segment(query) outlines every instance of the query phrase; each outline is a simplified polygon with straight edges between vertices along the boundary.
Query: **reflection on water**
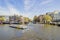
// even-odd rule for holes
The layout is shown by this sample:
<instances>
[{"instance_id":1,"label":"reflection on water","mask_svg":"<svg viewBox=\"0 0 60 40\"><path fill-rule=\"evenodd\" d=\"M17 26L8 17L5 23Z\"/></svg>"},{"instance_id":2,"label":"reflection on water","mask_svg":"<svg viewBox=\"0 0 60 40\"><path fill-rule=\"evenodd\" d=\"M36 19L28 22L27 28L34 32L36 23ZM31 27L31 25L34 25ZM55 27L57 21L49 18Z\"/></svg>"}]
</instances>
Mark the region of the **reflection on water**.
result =
<instances>
[{"instance_id":1,"label":"reflection on water","mask_svg":"<svg viewBox=\"0 0 60 40\"><path fill-rule=\"evenodd\" d=\"M3 40L8 40L14 37L18 37L22 36L23 32L23 30L16 29L8 27L10 26L8 25L0 25L0 39Z\"/></svg>"},{"instance_id":2,"label":"reflection on water","mask_svg":"<svg viewBox=\"0 0 60 40\"><path fill-rule=\"evenodd\" d=\"M55 26L46 24L33 24L31 25L32 24L28 25L27 24L28 28L23 30L19 29L17 29L9 27L9 25L0 25L0 40L60 40L60 27Z\"/></svg>"},{"instance_id":3,"label":"reflection on water","mask_svg":"<svg viewBox=\"0 0 60 40\"><path fill-rule=\"evenodd\" d=\"M60 40L60 33L59 35L60 31L60 28L57 26L56 26L45 24L43 30L44 28L44 37L45 37L50 40Z\"/></svg>"}]
</instances>

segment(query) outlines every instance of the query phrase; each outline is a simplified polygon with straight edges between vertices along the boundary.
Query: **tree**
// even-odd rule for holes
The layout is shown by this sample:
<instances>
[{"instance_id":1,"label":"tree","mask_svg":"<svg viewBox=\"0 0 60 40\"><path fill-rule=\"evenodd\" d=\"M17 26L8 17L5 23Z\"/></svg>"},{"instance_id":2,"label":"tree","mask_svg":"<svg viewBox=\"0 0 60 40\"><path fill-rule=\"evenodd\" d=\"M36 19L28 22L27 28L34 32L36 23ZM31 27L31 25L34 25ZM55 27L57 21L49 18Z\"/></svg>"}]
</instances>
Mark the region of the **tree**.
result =
<instances>
[{"instance_id":1,"label":"tree","mask_svg":"<svg viewBox=\"0 0 60 40\"><path fill-rule=\"evenodd\" d=\"M34 16L33 21L35 24L37 21L38 17L36 16Z\"/></svg>"},{"instance_id":2,"label":"tree","mask_svg":"<svg viewBox=\"0 0 60 40\"><path fill-rule=\"evenodd\" d=\"M1 25L5 20L5 17L4 16L0 16L0 21Z\"/></svg>"},{"instance_id":3,"label":"tree","mask_svg":"<svg viewBox=\"0 0 60 40\"><path fill-rule=\"evenodd\" d=\"M24 20L25 24L28 24L30 21L31 20L27 17L24 17Z\"/></svg>"},{"instance_id":4,"label":"tree","mask_svg":"<svg viewBox=\"0 0 60 40\"><path fill-rule=\"evenodd\" d=\"M4 21L5 19L5 17L0 17L0 21Z\"/></svg>"},{"instance_id":5,"label":"tree","mask_svg":"<svg viewBox=\"0 0 60 40\"><path fill-rule=\"evenodd\" d=\"M52 17L48 15L44 15L44 19L46 23L50 23L52 21Z\"/></svg>"}]
</instances>

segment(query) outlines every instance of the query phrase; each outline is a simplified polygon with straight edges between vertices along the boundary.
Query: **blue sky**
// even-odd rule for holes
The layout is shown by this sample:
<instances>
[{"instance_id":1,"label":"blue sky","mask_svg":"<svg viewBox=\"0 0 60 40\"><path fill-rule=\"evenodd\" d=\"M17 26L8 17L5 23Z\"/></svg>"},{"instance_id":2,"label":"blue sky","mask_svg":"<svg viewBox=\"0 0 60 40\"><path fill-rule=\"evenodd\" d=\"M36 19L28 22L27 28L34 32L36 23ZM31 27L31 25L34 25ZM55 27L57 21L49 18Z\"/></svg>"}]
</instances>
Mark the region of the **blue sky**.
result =
<instances>
[{"instance_id":1,"label":"blue sky","mask_svg":"<svg viewBox=\"0 0 60 40\"><path fill-rule=\"evenodd\" d=\"M0 15L14 15L14 14L26 16L31 18L35 15L45 14L47 12L51 12L55 10L60 10L60 0L0 0Z\"/></svg>"}]
</instances>

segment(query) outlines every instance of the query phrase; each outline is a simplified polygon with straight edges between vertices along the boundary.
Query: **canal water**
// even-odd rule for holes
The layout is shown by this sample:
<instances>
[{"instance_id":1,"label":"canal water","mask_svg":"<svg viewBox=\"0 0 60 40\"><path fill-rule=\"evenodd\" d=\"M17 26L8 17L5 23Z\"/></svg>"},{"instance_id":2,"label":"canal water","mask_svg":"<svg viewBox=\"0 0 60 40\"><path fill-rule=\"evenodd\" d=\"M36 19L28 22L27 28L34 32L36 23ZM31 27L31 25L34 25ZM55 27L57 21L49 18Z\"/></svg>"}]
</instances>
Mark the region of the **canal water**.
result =
<instances>
[{"instance_id":1,"label":"canal water","mask_svg":"<svg viewBox=\"0 0 60 40\"><path fill-rule=\"evenodd\" d=\"M23 29L13 28L9 27L9 25L0 25L0 40L60 40L60 27L46 24L29 24L28 26L27 24L27 29Z\"/></svg>"}]
</instances>

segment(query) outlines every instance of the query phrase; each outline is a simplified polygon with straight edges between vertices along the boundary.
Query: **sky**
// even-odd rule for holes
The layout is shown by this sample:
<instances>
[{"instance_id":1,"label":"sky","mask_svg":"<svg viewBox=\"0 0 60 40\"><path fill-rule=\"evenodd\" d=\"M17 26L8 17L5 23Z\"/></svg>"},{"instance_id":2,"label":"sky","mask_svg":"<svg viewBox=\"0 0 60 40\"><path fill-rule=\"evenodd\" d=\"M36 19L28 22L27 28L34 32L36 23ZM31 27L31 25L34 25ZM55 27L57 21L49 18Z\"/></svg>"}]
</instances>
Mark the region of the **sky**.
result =
<instances>
[{"instance_id":1,"label":"sky","mask_svg":"<svg viewBox=\"0 0 60 40\"><path fill-rule=\"evenodd\" d=\"M31 18L36 15L46 14L44 13L49 12L51 12L55 10L60 10L60 0L0 0L0 15L15 15L13 14L25 16Z\"/></svg>"}]
</instances>

